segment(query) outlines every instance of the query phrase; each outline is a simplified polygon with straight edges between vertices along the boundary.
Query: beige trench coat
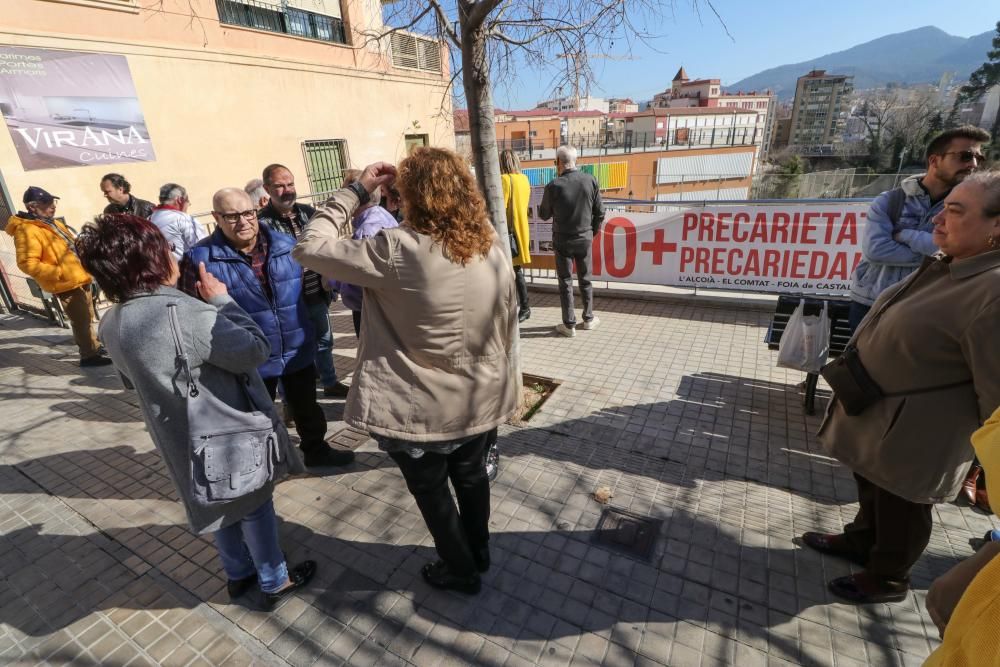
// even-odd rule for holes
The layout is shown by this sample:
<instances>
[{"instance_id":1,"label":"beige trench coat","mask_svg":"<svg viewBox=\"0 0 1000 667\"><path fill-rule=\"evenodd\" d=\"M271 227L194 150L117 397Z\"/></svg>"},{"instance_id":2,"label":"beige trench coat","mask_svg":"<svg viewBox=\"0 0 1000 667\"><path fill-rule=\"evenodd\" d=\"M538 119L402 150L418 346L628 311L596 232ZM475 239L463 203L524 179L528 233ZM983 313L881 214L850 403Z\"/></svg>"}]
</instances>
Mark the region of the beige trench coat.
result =
<instances>
[{"instance_id":1,"label":"beige trench coat","mask_svg":"<svg viewBox=\"0 0 1000 667\"><path fill-rule=\"evenodd\" d=\"M351 190L336 191L306 226L292 255L304 266L327 277L363 287L362 331L358 351L358 365L346 403L345 422L376 434L409 441L429 442L457 439L486 432L508 419L517 406L521 383L511 356L517 329L517 305L513 269L498 240L485 258L475 258L464 267L447 259L431 238L405 226L385 230L370 239L352 240L351 216L359 201Z\"/></svg>"},{"instance_id":2,"label":"beige trench coat","mask_svg":"<svg viewBox=\"0 0 1000 667\"><path fill-rule=\"evenodd\" d=\"M834 395L818 435L826 450L856 473L884 489L915 503L949 502L954 499L973 457L970 436L1000 404L1000 251L993 251L962 260L928 259L918 271L880 296L852 339L866 370L885 393L907 393L885 398L857 416L847 416ZM918 390L965 382L955 387L922 392Z\"/></svg>"}]
</instances>

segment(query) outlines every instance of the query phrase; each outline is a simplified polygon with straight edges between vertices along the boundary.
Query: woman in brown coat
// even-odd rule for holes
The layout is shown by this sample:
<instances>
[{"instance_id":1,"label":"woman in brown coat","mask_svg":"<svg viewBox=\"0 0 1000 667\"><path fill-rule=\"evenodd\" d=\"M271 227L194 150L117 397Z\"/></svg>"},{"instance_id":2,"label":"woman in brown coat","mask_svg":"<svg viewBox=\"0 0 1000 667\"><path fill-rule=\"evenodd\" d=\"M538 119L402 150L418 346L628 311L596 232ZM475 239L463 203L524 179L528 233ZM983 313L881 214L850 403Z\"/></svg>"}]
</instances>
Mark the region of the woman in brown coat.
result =
<instances>
[{"instance_id":1,"label":"woman in brown coat","mask_svg":"<svg viewBox=\"0 0 1000 667\"><path fill-rule=\"evenodd\" d=\"M434 539L440 560L423 567L422 574L430 585L475 594L480 588L480 574L490 566L489 537L490 488L484 461L485 448L498 427L513 413L520 395L520 381L511 356L517 329L517 303L512 266L488 219L484 201L463 159L449 150L420 147L400 164L397 183L402 197L404 221L398 228L384 229L371 238L352 240L351 214L378 185L392 185L397 170L383 163L369 166L355 182L333 194L303 232L293 255L301 264L331 278L364 288L363 331L358 350L358 366L346 404L345 421L369 432L398 465ZM449 489L449 480L455 491L458 509Z\"/></svg>"},{"instance_id":2,"label":"woman in brown coat","mask_svg":"<svg viewBox=\"0 0 1000 667\"><path fill-rule=\"evenodd\" d=\"M851 340L865 369L884 397L853 416L848 416L836 387L818 436L828 452L852 470L857 483L860 508L854 520L839 534L804 533L802 540L808 547L858 563L864 570L829 582L830 591L854 603L904 600L909 590L909 571L925 549L931 534L933 504L954 500L974 455L968 438L1000 405L1000 358L995 349L1000 330L1000 171L975 173L953 189L935 220L933 237L942 254L928 259L914 275L883 292Z\"/></svg>"}]
</instances>

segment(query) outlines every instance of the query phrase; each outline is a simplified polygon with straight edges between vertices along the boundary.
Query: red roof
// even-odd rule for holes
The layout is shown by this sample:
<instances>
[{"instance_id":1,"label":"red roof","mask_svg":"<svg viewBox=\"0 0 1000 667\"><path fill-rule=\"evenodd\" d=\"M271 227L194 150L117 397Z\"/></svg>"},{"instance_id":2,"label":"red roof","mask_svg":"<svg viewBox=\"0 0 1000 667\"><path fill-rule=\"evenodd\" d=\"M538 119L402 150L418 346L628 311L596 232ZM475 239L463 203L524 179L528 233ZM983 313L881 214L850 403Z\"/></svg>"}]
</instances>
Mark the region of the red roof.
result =
<instances>
[{"instance_id":1,"label":"red roof","mask_svg":"<svg viewBox=\"0 0 1000 667\"><path fill-rule=\"evenodd\" d=\"M573 118L596 117L602 117L608 115L598 110L583 110L581 111L565 111L558 114L561 118Z\"/></svg>"}]
</instances>

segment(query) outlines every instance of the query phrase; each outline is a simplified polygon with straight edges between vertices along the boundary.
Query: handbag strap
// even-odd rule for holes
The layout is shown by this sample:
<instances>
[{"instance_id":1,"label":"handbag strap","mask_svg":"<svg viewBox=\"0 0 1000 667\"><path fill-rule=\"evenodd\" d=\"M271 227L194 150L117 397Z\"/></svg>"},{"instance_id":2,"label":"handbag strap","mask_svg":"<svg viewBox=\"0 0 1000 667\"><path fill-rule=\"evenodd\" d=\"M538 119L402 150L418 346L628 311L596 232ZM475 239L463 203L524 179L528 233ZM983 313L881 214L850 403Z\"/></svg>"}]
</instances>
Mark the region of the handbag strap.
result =
<instances>
[{"instance_id":1,"label":"handbag strap","mask_svg":"<svg viewBox=\"0 0 1000 667\"><path fill-rule=\"evenodd\" d=\"M168 311L168 317L171 331L175 346L176 360L175 362L184 373L188 388L188 395L191 397L197 397L200 392L193 378L188 357L184 348L182 335L177 314L177 306L174 302L167 305Z\"/></svg>"}]
</instances>

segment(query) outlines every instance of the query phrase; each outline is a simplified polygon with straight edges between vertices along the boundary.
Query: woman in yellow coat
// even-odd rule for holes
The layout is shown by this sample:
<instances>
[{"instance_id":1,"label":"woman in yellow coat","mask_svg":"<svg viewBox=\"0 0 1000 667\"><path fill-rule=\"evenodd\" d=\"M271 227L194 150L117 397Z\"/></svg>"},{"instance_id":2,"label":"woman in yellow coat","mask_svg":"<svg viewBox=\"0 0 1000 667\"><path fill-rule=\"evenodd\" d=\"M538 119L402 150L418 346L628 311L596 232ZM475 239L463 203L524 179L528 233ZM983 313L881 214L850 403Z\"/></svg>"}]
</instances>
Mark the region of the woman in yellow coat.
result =
<instances>
[{"instance_id":1,"label":"woman in yellow coat","mask_svg":"<svg viewBox=\"0 0 1000 667\"><path fill-rule=\"evenodd\" d=\"M988 542L971 557L959 563L933 583L926 598L926 605L932 619L942 635L943 643L927 660L924 667L980 667L1000 665L1000 557L1000 542ZM1000 497L1000 407L974 435L971 442L986 474L986 483L991 497Z\"/></svg>"},{"instance_id":2,"label":"woman in yellow coat","mask_svg":"<svg viewBox=\"0 0 1000 667\"><path fill-rule=\"evenodd\" d=\"M518 158L512 150L504 150L500 154L501 179L505 205L508 231L516 238L516 252L512 246L513 261L519 308L518 319L522 323L530 317L530 310L527 290L522 267L531 263L529 243L528 211L531 188L527 177L522 174Z\"/></svg>"}]
</instances>

